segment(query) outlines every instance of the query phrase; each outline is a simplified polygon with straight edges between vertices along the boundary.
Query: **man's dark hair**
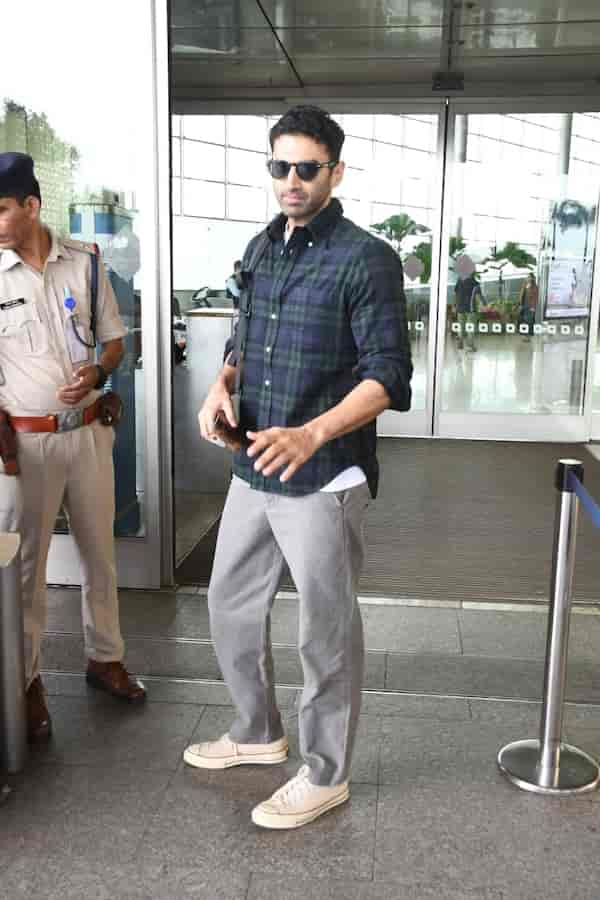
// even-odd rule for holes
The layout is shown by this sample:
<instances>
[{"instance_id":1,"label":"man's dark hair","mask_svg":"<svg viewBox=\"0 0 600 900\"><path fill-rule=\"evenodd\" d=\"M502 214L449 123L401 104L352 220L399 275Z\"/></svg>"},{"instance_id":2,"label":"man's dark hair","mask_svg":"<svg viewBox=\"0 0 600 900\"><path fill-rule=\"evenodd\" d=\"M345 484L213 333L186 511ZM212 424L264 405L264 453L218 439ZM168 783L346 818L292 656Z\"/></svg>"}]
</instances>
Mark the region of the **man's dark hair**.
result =
<instances>
[{"instance_id":1,"label":"man's dark hair","mask_svg":"<svg viewBox=\"0 0 600 900\"><path fill-rule=\"evenodd\" d=\"M269 135L271 151L278 137L288 134L297 134L304 135L325 146L329 152L332 161L339 161L341 152L345 137L344 131L336 121L324 110L318 107L310 105L298 105L286 112L271 129Z\"/></svg>"}]
</instances>

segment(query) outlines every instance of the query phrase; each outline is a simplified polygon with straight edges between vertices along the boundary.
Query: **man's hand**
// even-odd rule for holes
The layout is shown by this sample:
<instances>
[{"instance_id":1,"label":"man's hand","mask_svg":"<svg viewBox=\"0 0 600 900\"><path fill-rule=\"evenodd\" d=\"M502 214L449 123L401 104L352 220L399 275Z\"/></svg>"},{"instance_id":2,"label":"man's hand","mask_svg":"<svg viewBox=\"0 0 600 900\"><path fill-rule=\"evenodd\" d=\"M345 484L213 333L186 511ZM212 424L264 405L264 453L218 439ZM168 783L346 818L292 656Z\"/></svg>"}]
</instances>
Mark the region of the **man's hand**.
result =
<instances>
[{"instance_id":1,"label":"man's hand","mask_svg":"<svg viewBox=\"0 0 600 900\"><path fill-rule=\"evenodd\" d=\"M319 448L323 442L318 439L317 431L305 426L290 428L273 427L259 432L247 432L247 436L252 442L247 452L249 457L257 457L254 468L265 476L269 476L286 465L286 467L279 480L283 482L288 481L295 473Z\"/></svg>"},{"instance_id":2,"label":"man's hand","mask_svg":"<svg viewBox=\"0 0 600 900\"><path fill-rule=\"evenodd\" d=\"M86 364L77 368L73 374L73 382L60 388L57 394L58 399L63 403L67 405L76 405L95 388L98 381L99 372L96 364Z\"/></svg>"},{"instance_id":3,"label":"man's hand","mask_svg":"<svg viewBox=\"0 0 600 900\"><path fill-rule=\"evenodd\" d=\"M201 434L203 438L213 441L218 439L222 440L232 449L239 449L226 439L226 432L218 427L219 418L233 429L237 428L237 424L229 391L223 379L219 378L213 385L198 415L198 420Z\"/></svg>"}]
</instances>

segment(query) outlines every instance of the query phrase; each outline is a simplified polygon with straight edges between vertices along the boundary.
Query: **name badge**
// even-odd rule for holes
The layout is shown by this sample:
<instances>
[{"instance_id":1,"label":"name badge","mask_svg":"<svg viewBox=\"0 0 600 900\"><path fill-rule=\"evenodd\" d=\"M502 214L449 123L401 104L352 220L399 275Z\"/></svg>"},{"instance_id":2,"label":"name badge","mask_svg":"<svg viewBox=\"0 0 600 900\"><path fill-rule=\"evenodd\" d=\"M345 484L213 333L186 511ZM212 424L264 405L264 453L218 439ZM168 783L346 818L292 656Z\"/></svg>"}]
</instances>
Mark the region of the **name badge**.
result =
<instances>
[{"instance_id":1,"label":"name badge","mask_svg":"<svg viewBox=\"0 0 600 900\"><path fill-rule=\"evenodd\" d=\"M21 305L23 305L27 302L24 298L16 298L16 299L4 301L5 302L0 303L0 310L5 311Z\"/></svg>"}]
</instances>

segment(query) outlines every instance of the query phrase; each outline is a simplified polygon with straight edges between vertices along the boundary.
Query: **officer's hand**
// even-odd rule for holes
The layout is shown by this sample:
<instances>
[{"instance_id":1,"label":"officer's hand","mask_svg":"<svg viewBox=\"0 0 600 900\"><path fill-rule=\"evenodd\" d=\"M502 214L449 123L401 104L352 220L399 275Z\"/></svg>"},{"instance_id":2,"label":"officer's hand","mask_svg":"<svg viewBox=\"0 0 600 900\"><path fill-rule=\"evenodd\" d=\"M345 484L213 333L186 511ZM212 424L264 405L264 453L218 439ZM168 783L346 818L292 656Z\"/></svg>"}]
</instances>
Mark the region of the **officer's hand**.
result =
<instances>
[{"instance_id":1,"label":"officer's hand","mask_svg":"<svg viewBox=\"0 0 600 900\"><path fill-rule=\"evenodd\" d=\"M224 439L224 435L218 431L217 425L219 417L223 418L232 428L236 428L237 424L229 392L223 380L219 378L213 385L198 415L198 420L202 437L208 440Z\"/></svg>"},{"instance_id":2,"label":"officer's hand","mask_svg":"<svg viewBox=\"0 0 600 900\"><path fill-rule=\"evenodd\" d=\"M265 476L269 476L286 465L286 467L279 480L283 482L289 480L302 465L318 450L320 445L314 432L305 426L291 428L282 428L276 427L257 432L247 432L247 436L253 442L247 451L249 457L257 457L254 468Z\"/></svg>"},{"instance_id":3,"label":"officer's hand","mask_svg":"<svg viewBox=\"0 0 600 900\"><path fill-rule=\"evenodd\" d=\"M98 368L93 364L86 364L76 369L73 374L73 381L59 389L57 396L60 401L68 405L76 405L95 388L98 381Z\"/></svg>"}]
</instances>

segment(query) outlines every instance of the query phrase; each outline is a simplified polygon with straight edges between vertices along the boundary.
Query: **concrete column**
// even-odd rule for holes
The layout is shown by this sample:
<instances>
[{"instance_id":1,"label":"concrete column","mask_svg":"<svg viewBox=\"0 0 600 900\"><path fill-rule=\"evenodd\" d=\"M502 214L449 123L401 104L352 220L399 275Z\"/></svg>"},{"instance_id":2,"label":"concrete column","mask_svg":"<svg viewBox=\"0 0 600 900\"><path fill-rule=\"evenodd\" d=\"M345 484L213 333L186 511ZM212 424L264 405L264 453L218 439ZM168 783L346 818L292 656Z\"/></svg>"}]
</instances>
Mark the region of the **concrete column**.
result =
<instances>
[{"instance_id":1,"label":"concrete column","mask_svg":"<svg viewBox=\"0 0 600 900\"><path fill-rule=\"evenodd\" d=\"M559 150L559 166L558 170L560 175L568 175L569 171L572 131L572 122L573 116L571 112L561 115L560 137Z\"/></svg>"},{"instance_id":2,"label":"concrete column","mask_svg":"<svg viewBox=\"0 0 600 900\"><path fill-rule=\"evenodd\" d=\"M455 160L457 164L457 169L465 163L467 159L468 133L468 115L457 115L455 121ZM456 234L457 237L462 237L463 231L462 206L463 204L463 190L455 194L457 203ZM461 185L464 173L460 171Z\"/></svg>"}]
</instances>

